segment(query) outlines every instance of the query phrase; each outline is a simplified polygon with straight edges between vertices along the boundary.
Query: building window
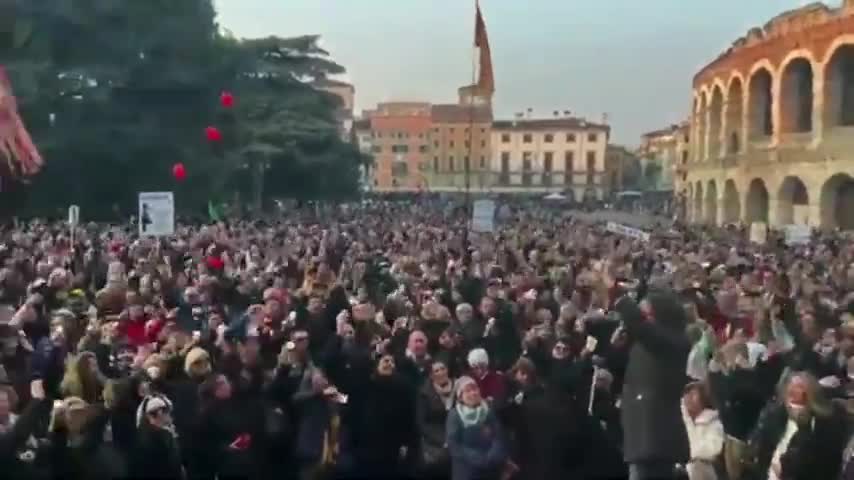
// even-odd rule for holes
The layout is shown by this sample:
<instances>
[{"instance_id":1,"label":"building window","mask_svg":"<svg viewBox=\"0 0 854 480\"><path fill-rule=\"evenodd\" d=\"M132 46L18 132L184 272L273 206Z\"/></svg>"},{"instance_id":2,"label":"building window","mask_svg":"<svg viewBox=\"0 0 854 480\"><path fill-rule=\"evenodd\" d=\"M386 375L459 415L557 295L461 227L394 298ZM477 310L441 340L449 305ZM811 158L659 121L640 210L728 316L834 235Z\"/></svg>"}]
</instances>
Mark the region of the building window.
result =
<instances>
[{"instance_id":1,"label":"building window","mask_svg":"<svg viewBox=\"0 0 854 480\"><path fill-rule=\"evenodd\" d=\"M524 134L523 137L523 143L527 143L528 144L532 143L532 135L530 134Z\"/></svg>"},{"instance_id":2,"label":"building window","mask_svg":"<svg viewBox=\"0 0 854 480\"><path fill-rule=\"evenodd\" d=\"M547 152L544 154L543 169L542 182L544 186L552 186L553 157L553 152Z\"/></svg>"},{"instance_id":3,"label":"building window","mask_svg":"<svg viewBox=\"0 0 854 480\"><path fill-rule=\"evenodd\" d=\"M434 147L438 149L440 145L440 143L437 139L435 142L434 140Z\"/></svg>"},{"instance_id":4,"label":"building window","mask_svg":"<svg viewBox=\"0 0 854 480\"><path fill-rule=\"evenodd\" d=\"M404 177L408 176L408 164L405 162L394 162L392 165L392 176L400 178L400 177Z\"/></svg>"},{"instance_id":5,"label":"building window","mask_svg":"<svg viewBox=\"0 0 854 480\"><path fill-rule=\"evenodd\" d=\"M428 151L428 146L426 145L420 145L419 148L419 152L422 153L427 153Z\"/></svg>"},{"instance_id":6,"label":"building window","mask_svg":"<svg viewBox=\"0 0 854 480\"><path fill-rule=\"evenodd\" d=\"M592 152L587 152L587 156L586 161L587 165L587 184L591 186L594 182L594 175L596 171L596 153L591 151Z\"/></svg>"},{"instance_id":7,"label":"building window","mask_svg":"<svg viewBox=\"0 0 854 480\"><path fill-rule=\"evenodd\" d=\"M439 172L439 157L437 156L436 155L433 159L433 171Z\"/></svg>"},{"instance_id":8,"label":"building window","mask_svg":"<svg viewBox=\"0 0 854 480\"><path fill-rule=\"evenodd\" d=\"M546 134L544 137L544 142L547 143L553 143L554 139L554 135L552 134Z\"/></svg>"},{"instance_id":9,"label":"building window","mask_svg":"<svg viewBox=\"0 0 854 480\"><path fill-rule=\"evenodd\" d=\"M392 153L408 153L409 150L408 145L392 145Z\"/></svg>"},{"instance_id":10,"label":"building window","mask_svg":"<svg viewBox=\"0 0 854 480\"><path fill-rule=\"evenodd\" d=\"M574 152L565 152L564 165L564 182L567 186L573 184L574 158Z\"/></svg>"},{"instance_id":11,"label":"building window","mask_svg":"<svg viewBox=\"0 0 854 480\"><path fill-rule=\"evenodd\" d=\"M588 133L587 140L590 142L596 142L598 137L596 133Z\"/></svg>"},{"instance_id":12,"label":"building window","mask_svg":"<svg viewBox=\"0 0 854 480\"><path fill-rule=\"evenodd\" d=\"M595 171L596 169L596 152L594 151L588 151L586 155L587 166L587 170L590 171Z\"/></svg>"},{"instance_id":13,"label":"building window","mask_svg":"<svg viewBox=\"0 0 854 480\"><path fill-rule=\"evenodd\" d=\"M453 127L448 129L449 133L454 133L455 129Z\"/></svg>"},{"instance_id":14,"label":"building window","mask_svg":"<svg viewBox=\"0 0 854 480\"><path fill-rule=\"evenodd\" d=\"M455 163L454 158L453 156L449 156L448 163L449 171L455 171Z\"/></svg>"},{"instance_id":15,"label":"building window","mask_svg":"<svg viewBox=\"0 0 854 480\"><path fill-rule=\"evenodd\" d=\"M381 153L382 151L382 147L378 145L374 145L373 147L372 145L372 151L375 153Z\"/></svg>"},{"instance_id":16,"label":"building window","mask_svg":"<svg viewBox=\"0 0 854 480\"><path fill-rule=\"evenodd\" d=\"M500 168L499 183L502 185L509 185L510 181L510 176L509 172L510 168L510 152L501 152L501 163Z\"/></svg>"},{"instance_id":17,"label":"building window","mask_svg":"<svg viewBox=\"0 0 854 480\"><path fill-rule=\"evenodd\" d=\"M464 170L469 171L470 169L470 160L468 156L465 156L464 159Z\"/></svg>"},{"instance_id":18,"label":"building window","mask_svg":"<svg viewBox=\"0 0 854 480\"><path fill-rule=\"evenodd\" d=\"M480 158L480 167L481 169L485 169L486 167L486 157L482 155Z\"/></svg>"},{"instance_id":19,"label":"building window","mask_svg":"<svg viewBox=\"0 0 854 480\"><path fill-rule=\"evenodd\" d=\"M502 143L510 143L511 139L510 134L505 133L501 135L501 139Z\"/></svg>"},{"instance_id":20,"label":"building window","mask_svg":"<svg viewBox=\"0 0 854 480\"><path fill-rule=\"evenodd\" d=\"M481 133L484 134L486 133L486 129L485 128L481 128Z\"/></svg>"},{"instance_id":21,"label":"building window","mask_svg":"<svg viewBox=\"0 0 854 480\"><path fill-rule=\"evenodd\" d=\"M568 143L572 143L576 142L576 135L573 133L568 133L566 136L566 142Z\"/></svg>"},{"instance_id":22,"label":"building window","mask_svg":"<svg viewBox=\"0 0 854 480\"><path fill-rule=\"evenodd\" d=\"M687 150L682 152L682 157L681 161L683 165L687 164L689 155L689 153Z\"/></svg>"},{"instance_id":23,"label":"building window","mask_svg":"<svg viewBox=\"0 0 854 480\"><path fill-rule=\"evenodd\" d=\"M450 148L454 148L455 147L455 143L452 139L450 142L449 140L449 146Z\"/></svg>"},{"instance_id":24,"label":"building window","mask_svg":"<svg viewBox=\"0 0 854 480\"><path fill-rule=\"evenodd\" d=\"M464 144L465 148L469 148L470 147L470 143L467 139L465 142L464 140Z\"/></svg>"},{"instance_id":25,"label":"building window","mask_svg":"<svg viewBox=\"0 0 854 480\"><path fill-rule=\"evenodd\" d=\"M481 148L485 148L486 146L486 140L481 140Z\"/></svg>"},{"instance_id":26,"label":"building window","mask_svg":"<svg viewBox=\"0 0 854 480\"><path fill-rule=\"evenodd\" d=\"M523 155L523 160L522 171L523 169L522 178L522 184L526 186L530 186L532 182L532 177L531 173L532 165L532 161L530 157L530 152L525 152Z\"/></svg>"}]
</instances>

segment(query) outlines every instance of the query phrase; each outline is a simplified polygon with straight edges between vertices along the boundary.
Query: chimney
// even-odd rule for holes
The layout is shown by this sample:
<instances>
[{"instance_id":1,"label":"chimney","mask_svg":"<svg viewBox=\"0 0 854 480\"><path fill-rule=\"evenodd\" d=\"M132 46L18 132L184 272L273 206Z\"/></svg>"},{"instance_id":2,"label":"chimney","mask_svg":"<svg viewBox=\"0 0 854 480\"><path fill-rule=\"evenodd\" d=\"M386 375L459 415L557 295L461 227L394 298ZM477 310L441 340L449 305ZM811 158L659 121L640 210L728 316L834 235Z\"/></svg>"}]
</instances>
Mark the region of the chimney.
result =
<instances>
[{"instance_id":1,"label":"chimney","mask_svg":"<svg viewBox=\"0 0 854 480\"><path fill-rule=\"evenodd\" d=\"M553 115L556 119L557 118L560 116L560 112L558 110L554 110L556 111L553 111Z\"/></svg>"},{"instance_id":2,"label":"chimney","mask_svg":"<svg viewBox=\"0 0 854 480\"><path fill-rule=\"evenodd\" d=\"M564 110L563 113L565 117L570 117L572 112L569 110Z\"/></svg>"},{"instance_id":3,"label":"chimney","mask_svg":"<svg viewBox=\"0 0 854 480\"><path fill-rule=\"evenodd\" d=\"M533 109L529 107L528 109L527 107L527 118L530 119L532 117Z\"/></svg>"}]
</instances>

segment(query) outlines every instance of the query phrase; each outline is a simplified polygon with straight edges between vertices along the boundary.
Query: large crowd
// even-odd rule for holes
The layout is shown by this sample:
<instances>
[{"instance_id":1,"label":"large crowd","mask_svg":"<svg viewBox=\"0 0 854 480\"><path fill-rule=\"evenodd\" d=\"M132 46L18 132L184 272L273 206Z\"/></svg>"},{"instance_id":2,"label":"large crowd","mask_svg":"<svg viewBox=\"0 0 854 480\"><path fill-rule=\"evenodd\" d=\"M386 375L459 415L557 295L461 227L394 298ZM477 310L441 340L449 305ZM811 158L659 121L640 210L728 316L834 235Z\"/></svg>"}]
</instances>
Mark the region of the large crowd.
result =
<instances>
[{"instance_id":1,"label":"large crowd","mask_svg":"<svg viewBox=\"0 0 854 480\"><path fill-rule=\"evenodd\" d=\"M492 234L470 231L466 209L433 200L358 203L320 211L293 209L276 216L211 223L178 223L174 236L141 238L134 224L83 224L72 233L66 223L34 220L2 228L0 243L0 477L10 480L148 478L174 479L289 478L302 480L351 479L542 480L560 479L821 480L854 479L854 448L848 419L854 411L854 245L840 232L816 232L810 242L789 245L773 231L765 244L750 243L746 228L691 228L677 224L652 226L649 238L621 237L594 220L533 208L505 208Z\"/></svg>"}]
</instances>

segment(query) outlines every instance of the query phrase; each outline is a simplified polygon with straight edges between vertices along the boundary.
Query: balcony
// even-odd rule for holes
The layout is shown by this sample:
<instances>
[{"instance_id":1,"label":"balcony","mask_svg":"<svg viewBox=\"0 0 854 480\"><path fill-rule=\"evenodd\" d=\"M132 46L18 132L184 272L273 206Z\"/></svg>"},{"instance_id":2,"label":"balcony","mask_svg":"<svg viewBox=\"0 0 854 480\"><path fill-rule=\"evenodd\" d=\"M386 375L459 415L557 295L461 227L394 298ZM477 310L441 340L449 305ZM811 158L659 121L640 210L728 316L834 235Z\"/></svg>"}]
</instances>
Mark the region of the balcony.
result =
<instances>
[{"instance_id":1,"label":"balcony","mask_svg":"<svg viewBox=\"0 0 854 480\"><path fill-rule=\"evenodd\" d=\"M471 170L469 177L469 185L472 190L526 191L561 192L572 189L600 188L603 184L604 172L598 171L589 176L586 172L573 172L569 177L563 172L546 172L531 170L512 170L503 172L483 170ZM464 171L444 172L427 171L422 173L430 189L436 191L459 191L464 189L466 184L466 176Z\"/></svg>"}]
</instances>

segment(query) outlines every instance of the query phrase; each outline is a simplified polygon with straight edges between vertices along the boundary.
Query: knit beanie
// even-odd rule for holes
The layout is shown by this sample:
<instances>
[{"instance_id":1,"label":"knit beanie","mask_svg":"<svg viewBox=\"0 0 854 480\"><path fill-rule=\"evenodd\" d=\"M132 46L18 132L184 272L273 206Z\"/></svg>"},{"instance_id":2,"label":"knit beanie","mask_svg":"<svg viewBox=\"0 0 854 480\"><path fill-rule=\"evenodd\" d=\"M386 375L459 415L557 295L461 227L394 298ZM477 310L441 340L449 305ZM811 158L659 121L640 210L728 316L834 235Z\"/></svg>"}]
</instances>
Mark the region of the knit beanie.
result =
<instances>
[{"instance_id":1,"label":"knit beanie","mask_svg":"<svg viewBox=\"0 0 854 480\"><path fill-rule=\"evenodd\" d=\"M458 379L455 388L458 401L461 400L463 392L468 385L473 384L477 385L474 379L468 376L463 376Z\"/></svg>"}]
</instances>

